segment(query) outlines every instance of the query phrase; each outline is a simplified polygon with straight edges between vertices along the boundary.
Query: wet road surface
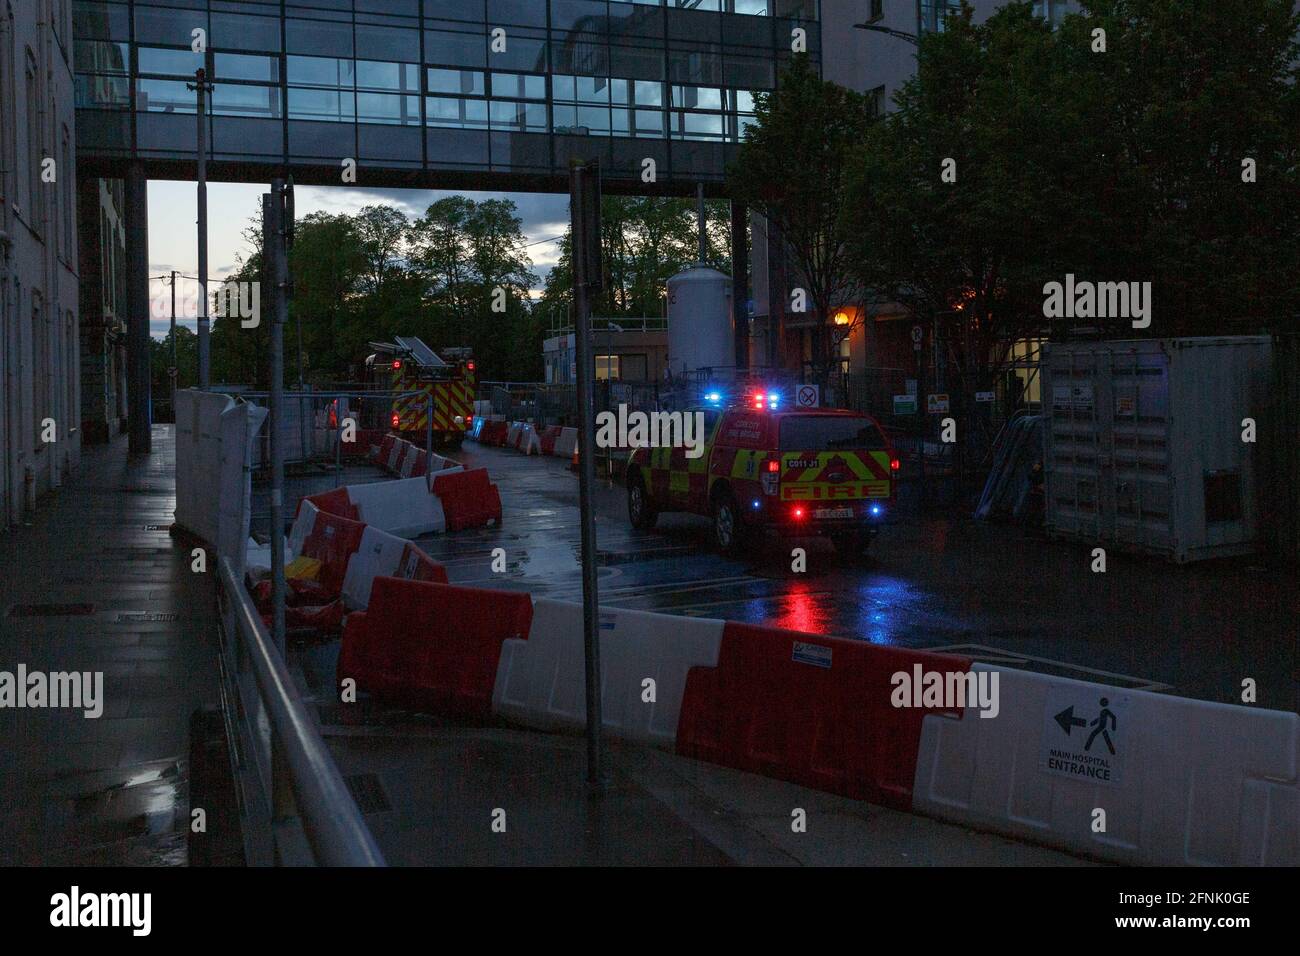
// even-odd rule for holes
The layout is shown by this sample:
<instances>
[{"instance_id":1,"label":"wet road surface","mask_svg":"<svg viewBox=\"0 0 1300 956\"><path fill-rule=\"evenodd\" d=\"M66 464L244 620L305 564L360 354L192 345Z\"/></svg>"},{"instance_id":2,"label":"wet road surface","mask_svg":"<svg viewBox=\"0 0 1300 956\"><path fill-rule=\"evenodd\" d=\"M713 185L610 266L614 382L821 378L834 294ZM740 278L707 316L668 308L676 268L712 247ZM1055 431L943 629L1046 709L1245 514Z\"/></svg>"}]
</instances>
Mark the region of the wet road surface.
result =
<instances>
[{"instance_id":1,"label":"wet road surface","mask_svg":"<svg viewBox=\"0 0 1300 956\"><path fill-rule=\"evenodd\" d=\"M653 532L634 531L627 521L624 487L600 480L595 497L601 604L605 606L728 619L907 647L955 650L977 658L1047 673L1222 702L1240 703L1243 679L1255 680L1258 706L1295 711L1298 699L1297 638L1300 633L1300 580L1292 573L1267 568L1261 559L1230 559L1179 566L1154 557L1108 552L1106 573L1094 573L1091 544L1049 540L1040 529L975 521L950 509L941 516L922 516L909 491L865 560L846 564L825 540L768 541L740 558L723 557L710 550L708 518L664 514ZM488 470L503 499L504 526L421 538L420 545L447 568L452 583L517 590L565 600L582 600L576 476L563 461L467 443L453 458ZM289 515L297 496L385 478L377 469L360 465L290 481ZM792 572L790 550L797 545L807 550L807 571ZM492 552L506 550L506 571L493 573Z\"/></svg>"}]
</instances>

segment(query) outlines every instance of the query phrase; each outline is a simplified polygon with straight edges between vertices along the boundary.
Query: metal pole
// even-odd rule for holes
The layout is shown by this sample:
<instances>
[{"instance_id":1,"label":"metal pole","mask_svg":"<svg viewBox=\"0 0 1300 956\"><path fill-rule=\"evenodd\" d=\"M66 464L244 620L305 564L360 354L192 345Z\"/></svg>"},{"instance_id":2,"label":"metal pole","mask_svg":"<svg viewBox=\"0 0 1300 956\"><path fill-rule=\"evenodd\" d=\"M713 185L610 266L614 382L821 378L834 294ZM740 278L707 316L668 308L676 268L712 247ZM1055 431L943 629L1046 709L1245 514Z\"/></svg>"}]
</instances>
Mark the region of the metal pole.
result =
<instances>
[{"instance_id":1,"label":"metal pole","mask_svg":"<svg viewBox=\"0 0 1300 956\"><path fill-rule=\"evenodd\" d=\"M433 436L434 401L432 389L427 397L426 418L426 476L432 472Z\"/></svg>"},{"instance_id":2,"label":"metal pole","mask_svg":"<svg viewBox=\"0 0 1300 956\"><path fill-rule=\"evenodd\" d=\"M207 168L206 94L209 88L204 68L196 70L194 87L197 94L197 193L198 269L199 295L197 325L198 341L199 389L207 389L210 384L210 349L208 303Z\"/></svg>"},{"instance_id":3,"label":"metal pole","mask_svg":"<svg viewBox=\"0 0 1300 956\"><path fill-rule=\"evenodd\" d=\"M707 263L707 223L705 199L705 188L702 182L697 185L697 218L698 240L698 264L702 267Z\"/></svg>"},{"instance_id":4,"label":"metal pole","mask_svg":"<svg viewBox=\"0 0 1300 956\"><path fill-rule=\"evenodd\" d=\"M171 316L170 323L171 345L171 366L169 373L171 384L171 394L173 421L175 421L178 374L177 342L176 335L176 287L177 271L172 269L170 277L171 299Z\"/></svg>"},{"instance_id":5,"label":"metal pole","mask_svg":"<svg viewBox=\"0 0 1300 956\"><path fill-rule=\"evenodd\" d=\"M272 181L271 193L263 195L263 252L265 276L271 287L273 312L270 333L271 354L270 363L269 426L271 474L270 507L272 596L273 609L272 632L273 644L284 659L286 654L285 627L285 569L283 507L284 464L283 459L283 331L285 300L284 293L282 203L283 180Z\"/></svg>"},{"instance_id":6,"label":"metal pole","mask_svg":"<svg viewBox=\"0 0 1300 956\"><path fill-rule=\"evenodd\" d=\"M585 208L584 178L591 172L585 164L574 164L571 168L572 240L574 276L575 340L577 355L576 389L578 405L580 526L581 530L588 774L588 783L597 790L603 785L601 742L602 729L599 649L599 608L593 492L595 477L595 439L593 406L594 364L591 339L586 248L591 239L586 233L589 210Z\"/></svg>"},{"instance_id":7,"label":"metal pole","mask_svg":"<svg viewBox=\"0 0 1300 956\"><path fill-rule=\"evenodd\" d=\"M148 179L141 161L133 161L127 169L124 184L125 226L126 238L127 334L129 450L131 454L147 454L151 452L151 386L149 336L148 204Z\"/></svg>"}]
</instances>

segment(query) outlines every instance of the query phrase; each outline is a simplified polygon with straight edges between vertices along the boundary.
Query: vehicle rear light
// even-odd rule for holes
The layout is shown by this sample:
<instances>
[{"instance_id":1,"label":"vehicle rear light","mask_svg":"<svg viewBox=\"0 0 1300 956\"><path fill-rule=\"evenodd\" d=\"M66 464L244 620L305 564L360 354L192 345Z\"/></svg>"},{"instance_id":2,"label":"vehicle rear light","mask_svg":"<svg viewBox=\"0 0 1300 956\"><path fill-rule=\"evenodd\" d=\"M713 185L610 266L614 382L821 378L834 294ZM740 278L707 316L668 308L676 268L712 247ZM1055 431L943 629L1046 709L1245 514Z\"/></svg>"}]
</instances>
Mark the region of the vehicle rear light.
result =
<instances>
[{"instance_id":1,"label":"vehicle rear light","mask_svg":"<svg viewBox=\"0 0 1300 956\"><path fill-rule=\"evenodd\" d=\"M392 363L392 368L395 370L399 370L402 368L402 364L401 360L394 360Z\"/></svg>"},{"instance_id":2,"label":"vehicle rear light","mask_svg":"<svg viewBox=\"0 0 1300 956\"><path fill-rule=\"evenodd\" d=\"M400 417L398 413L393 413L391 417L391 426L394 430L398 429L400 421Z\"/></svg>"},{"instance_id":3,"label":"vehicle rear light","mask_svg":"<svg viewBox=\"0 0 1300 956\"><path fill-rule=\"evenodd\" d=\"M901 462L898 458L893 458L890 463L891 471L899 471L901 468Z\"/></svg>"},{"instance_id":4,"label":"vehicle rear light","mask_svg":"<svg viewBox=\"0 0 1300 956\"><path fill-rule=\"evenodd\" d=\"M767 471L770 473L778 473L781 465L777 459L768 459L767 464Z\"/></svg>"},{"instance_id":5,"label":"vehicle rear light","mask_svg":"<svg viewBox=\"0 0 1300 956\"><path fill-rule=\"evenodd\" d=\"M467 362L467 369L471 372L475 371L476 366L474 362Z\"/></svg>"},{"instance_id":6,"label":"vehicle rear light","mask_svg":"<svg viewBox=\"0 0 1300 956\"><path fill-rule=\"evenodd\" d=\"M801 507L796 507L791 511L792 517L796 520L802 520L805 515L805 510Z\"/></svg>"},{"instance_id":7,"label":"vehicle rear light","mask_svg":"<svg viewBox=\"0 0 1300 956\"><path fill-rule=\"evenodd\" d=\"M471 415L466 418L466 423L468 427L472 428L474 421L474 416Z\"/></svg>"}]
</instances>

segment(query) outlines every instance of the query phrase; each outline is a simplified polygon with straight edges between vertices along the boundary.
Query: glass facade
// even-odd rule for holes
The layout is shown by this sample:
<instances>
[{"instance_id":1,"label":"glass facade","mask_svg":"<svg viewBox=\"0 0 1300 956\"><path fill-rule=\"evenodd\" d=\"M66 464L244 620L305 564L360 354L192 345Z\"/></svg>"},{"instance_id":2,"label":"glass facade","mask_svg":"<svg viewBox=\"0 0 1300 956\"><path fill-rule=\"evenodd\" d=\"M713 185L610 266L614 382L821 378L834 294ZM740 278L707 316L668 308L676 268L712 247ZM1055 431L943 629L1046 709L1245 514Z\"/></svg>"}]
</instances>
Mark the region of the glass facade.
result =
<instances>
[{"instance_id":1,"label":"glass facade","mask_svg":"<svg viewBox=\"0 0 1300 956\"><path fill-rule=\"evenodd\" d=\"M565 174L570 158L599 158L608 178L641 181L645 158L654 159L659 180L718 181L753 113L754 92L771 89L798 41L820 63L820 37L815 0L283 0L78 0L75 6L78 149L91 157L193 160L195 96L185 85L202 65L213 83L210 138L213 161L318 167L356 158L363 177L370 172L445 171L554 178ZM206 31L206 52L193 53L195 30Z\"/></svg>"}]
</instances>

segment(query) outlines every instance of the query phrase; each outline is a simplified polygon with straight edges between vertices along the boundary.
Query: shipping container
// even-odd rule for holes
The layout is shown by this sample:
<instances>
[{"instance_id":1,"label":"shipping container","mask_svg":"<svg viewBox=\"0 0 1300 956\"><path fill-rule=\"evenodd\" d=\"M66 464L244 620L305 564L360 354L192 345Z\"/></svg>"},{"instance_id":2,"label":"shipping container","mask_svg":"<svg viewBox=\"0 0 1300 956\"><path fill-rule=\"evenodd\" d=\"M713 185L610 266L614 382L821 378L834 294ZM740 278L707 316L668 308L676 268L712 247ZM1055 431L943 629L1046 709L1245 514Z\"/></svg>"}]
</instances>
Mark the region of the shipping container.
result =
<instances>
[{"instance_id":1,"label":"shipping container","mask_svg":"<svg viewBox=\"0 0 1300 956\"><path fill-rule=\"evenodd\" d=\"M1270 339L1265 335L1048 344L1044 354L1044 402L1048 420L1044 433L1046 527L1050 535L1163 555L1178 563L1256 552L1261 540L1260 465L1256 458L1262 433L1248 434L1251 419L1256 428L1268 407L1273 381Z\"/></svg>"},{"instance_id":2,"label":"shipping container","mask_svg":"<svg viewBox=\"0 0 1300 956\"><path fill-rule=\"evenodd\" d=\"M1270 404L1269 425L1265 437L1266 483L1269 492L1263 512L1265 531L1273 555L1288 564L1300 563L1300 334L1275 335L1273 342L1274 381Z\"/></svg>"}]
</instances>

